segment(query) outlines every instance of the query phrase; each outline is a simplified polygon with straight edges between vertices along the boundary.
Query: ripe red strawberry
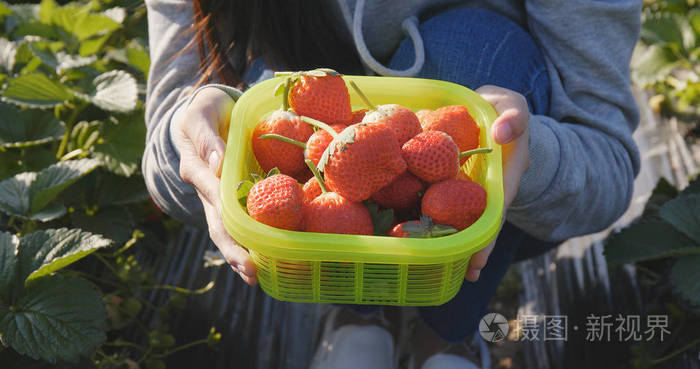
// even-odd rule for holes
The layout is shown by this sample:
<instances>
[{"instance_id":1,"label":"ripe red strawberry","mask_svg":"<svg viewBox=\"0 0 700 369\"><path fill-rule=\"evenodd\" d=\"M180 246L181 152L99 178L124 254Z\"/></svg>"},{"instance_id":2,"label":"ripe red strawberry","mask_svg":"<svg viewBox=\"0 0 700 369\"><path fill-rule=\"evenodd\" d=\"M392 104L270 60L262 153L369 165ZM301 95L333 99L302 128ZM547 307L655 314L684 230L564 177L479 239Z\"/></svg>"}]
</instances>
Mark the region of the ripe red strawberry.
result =
<instances>
[{"instance_id":1,"label":"ripe red strawberry","mask_svg":"<svg viewBox=\"0 0 700 369\"><path fill-rule=\"evenodd\" d=\"M469 181L465 181L454 179L450 179L431 185L422 198L422 210L423 214L430 216L434 222L451 226L459 230L463 230L478 220L485 210L487 194L483 187L477 183Z\"/></svg>"},{"instance_id":2,"label":"ripe red strawberry","mask_svg":"<svg viewBox=\"0 0 700 369\"><path fill-rule=\"evenodd\" d=\"M425 189L424 183L418 178L409 172L405 171L389 184L373 194L370 198L382 207L392 209L399 210L417 208L420 203L420 195Z\"/></svg>"},{"instance_id":3,"label":"ripe red strawberry","mask_svg":"<svg viewBox=\"0 0 700 369\"><path fill-rule=\"evenodd\" d=\"M252 218L260 222L276 228L291 230L299 230L303 215L302 210L304 194L300 185L292 177L282 174L276 174L257 182L251 189L248 195L246 202L248 213Z\"/></svg>"},{"instance_id":4,"label":"ripe red strawberry","mask_svg":"<svg viewBox=\"0 0 700 369\"><path fill-rule=\"evenodd\" d=\"M426 109L422 109L416 112L417 119L418 117L420 124L421 122L421 126L424 126L424 122L426 117L434 111Z\"/></svg>"},{"instance_id":5,"label":"ripe red strawberry","mask_svg":"<svg viewBox=\"0 0 700 369\"><path fill-rule=\"evenodd\" d=\"M439 108L432 112L425 115L424 119L420 119L424 131L436 130L444 132L451 136L458 147L460 152L471 150L479 147L479 139L480 129L478 125L471 116L466 107L459 105L452 105ZM467 157L460 159L460 166L466 162Z\"/></svg>"},{"instance_id":6,"label":"ripe red strawberry","mask_svg":"<svg viewBox=\"0 0 700 369\"><path fill-rule=\"evenodd\" d=\"M302 189L304 194L304 203L307 204L317 197L323 192L318 181L312 174L312 177L304 184Z\"/></svg>"},{"instance_id":7,"label":"ripe red strawberry","mask_svg":"<svg viewBox=\"0 0 700 369\"><path fill-rule=\"evenodd\" d=\"M313 196L315 197L310 201L305 203L303 209L303 218L304 230L308 232L373 235L374 231L374 227L370 213L363 204L352 202L335 192L328 192L322 177L316 167L311 160L306 159L306 163L314 174L313 180L320 190L320 195L314 196L315 190L313 182L309 181L308 194L309 197Z\"/></svg>"},{"instance_id":8,"label":"ripe red strawberry","mask_svg":"<svg viewBox=\"0 0 700 369\"><path fill-rule=\"evenodd\" d=\"M254 129L252 137L252 150L263 171L267 172L276 166L282 174L294 176L306 169L303 150L298 144L305 142L314 132L311 126L303 122L297 114L287 111L288 107L286 99L290 85L289 78L285 84L282 107L261 120ZM291 139L289 143L276 140L265 139L263 135L278 135ZM298 143L290 143L294 141Z\"/></svg>"},{"instance_id":9,"label":"ripe red strawberry","mask_svg":"<svg viewBox=\"0 0 700 369\"><path fill-rule=\"evenodd\" d=\"M353 202L359 202L368 199L372 194L390 183L406 169L406 163L401 156L401 150L397 143L393 130L385 124L371 123L360 123L348 127L329 144L328 148L319 164L319 169L323 171L328 188Z\"/></svg>"},{"instance_id":10,"label":"ripe red strawberry","mask_svg":"<svg viewBox=\"0 0 700 369\"><path fill-rule=\"evenodd\" d=\"M402 155L408 166L408 170L419 178L426 182L431 183L453 178L455 178L459 169L459 152L457 146L447 133L439 131L427 131L419 134L404 144L402 148Z\"/></svg>"},{"instance_id":11,"label":"ripe red strawberry","mask_svg":"<svg viewBox=\"0 0 700 369\"><path fill-rule=\"evenodd\" d=\"M359 123L362 121L366 114L368 110L369 109L358 109L360 110L353 111L351 120L348 125Z\"/></svg>"},{"instance_id":12,"label":"ripe red strawberry","mask_svg":"<svg viewBox=\"0 0 700 369\"><path fill-rule=\"evenodd\" d=\"M362 120L363 123L381 123L389 125L393 129L400 147L407 141L422 131L421 125L414 112L403 106L396 104L391 104L375 106L370 101L353 81L349 82L370 109L366 114Z\"/></svg>"},{"instance_id":13,"label":"ripe red strawberry","mask_svg":"<svg viewBox=\"0 0 700 369\"><path fill-rule=\"evenodd\" d=\"M369 213L365 206L360 203L350 201L339 194L334 192L327 192L320 195L304 207L304 217L305 231L310 232L347 234L372 235L374 231L372 221Z\"/></svg>"},{"instance_id":14,"label":"ripe red strawberry","mask_svg":"<svg viewBox=\"0 0 700 369\"><path fill-rule=\"evenodd\" d=\"M403 145L407 141L416 135L423 132L419 121L415 114L407 108L396 104L378 105L375 110L370 110L365 116L362 121L364 123L381 123L386 124L392 127L397 138L399 145Z\"/></svg>"},{"instance_id":15,"label":"ripe red strawberry","mask_svg":"<svg viewBox=\"0 0 700 369\"><path fill-rule=\"evenodd\" d=\"M401 223L393 227L387 234L387 236L409 238L433 238L445 236L457 232L455 228L438 224L434 224L431 218L428 216L423 215L419 220L414 220Z\"/></svg>"},{"instance_id":16,"label":"ripe red strawberry","mask_svg":"<svg viewBox=\"0 0 700 369\"><path fill-rule=\"evenodd\" d=\"M331 124L339 123L348 124L352 118L352 109L350 103L350 96L346 85L340 74L330 69L317 69L312 71L292 73L290 77L293 83L288 98L289 104L296 113L301 116L307 116Z\"/></svg>"},{"instance_id":17,"label":"ripe red strawberry","mask_svg":"<svg viewBox=\"0 0 700 369\"><path fill-rule=\"evenodd\" d=\"M304 152L305 158L312 160L315 165L317 166L323 154L327 147L334 138L324 129L319 129L314 133L312 134L306 143L306 148ZM347 126L343 124L334 124L329 126L334 129L338 133L342 132Z\"/></svg>"}]
</instances>

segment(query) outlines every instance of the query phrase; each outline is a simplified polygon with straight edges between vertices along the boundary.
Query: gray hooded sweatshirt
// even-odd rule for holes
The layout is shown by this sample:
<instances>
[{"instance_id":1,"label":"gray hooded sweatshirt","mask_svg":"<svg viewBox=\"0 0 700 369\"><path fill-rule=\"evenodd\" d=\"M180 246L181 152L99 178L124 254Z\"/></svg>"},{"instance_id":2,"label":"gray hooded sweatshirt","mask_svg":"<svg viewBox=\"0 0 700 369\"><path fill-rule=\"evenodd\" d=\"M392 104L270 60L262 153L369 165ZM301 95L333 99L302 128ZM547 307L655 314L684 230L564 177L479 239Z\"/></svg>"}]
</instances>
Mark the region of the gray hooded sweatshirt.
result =
<instances>
[{"instance_id":1,"label":"gray hooded sweatshirt","mask_svg":"<svg viewBox=\"0 0 700 369\"><path fill-rule=\"evenodd\" d=\"M495 11L515 21L532 35L544 55L552 88L549 116L531 115L529 123L530 137L529 149L530 166L521 181L517 197L507 210L507 220L527 232L543 240L559 240L603 230L621 216L631 200L634 178L639 170L639 156L632 135L638 123L638 112L630 90L629 61L640 30L641 0L598 1L588 0L493 0L487 1L412 0L348 0L336 0L338 18L345 26L367 68L381 75L412 75L422 66L419 59L410 71L392 71L376 60L386 60L408 34L420 49L422 42L413 16L432 7L453 3ZM146 121L148 132L142 167L147 186L154 200L164 211L185 223L207 227L203 209L194 188L179 177L179 154L173 144L170 132L180 121L184 108L194 92L192 87L199 78L199 57L195 47L181 52L190 40L183 35L193 22L192 5L189 0L147 0L151 67L147 86ZM237 100L242 92L224 85L208 85L203 88L220 88Z\"/></svg>"}]
</instances>

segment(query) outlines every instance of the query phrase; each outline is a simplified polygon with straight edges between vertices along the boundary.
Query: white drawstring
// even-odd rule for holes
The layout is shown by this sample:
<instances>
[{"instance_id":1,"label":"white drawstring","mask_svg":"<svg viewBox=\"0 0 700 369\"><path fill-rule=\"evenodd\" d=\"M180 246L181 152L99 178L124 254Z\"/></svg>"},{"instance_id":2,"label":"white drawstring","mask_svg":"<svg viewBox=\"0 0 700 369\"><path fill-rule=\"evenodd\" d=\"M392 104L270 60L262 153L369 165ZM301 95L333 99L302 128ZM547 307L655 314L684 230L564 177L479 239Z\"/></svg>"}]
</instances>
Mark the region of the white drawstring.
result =
<instances>
[{"instance_id":1,"label":"white drawstring","mask_svg":"<svg viewBox=\"0 0 700 369\"><path fill-rule=\"evenodd\" d=\"M419 73L424 64L425 56L423 42L418 29L418 19L414 16L405 19L402 23L402 28L407 35L411 38L415 52L415 58L413 66L404 70L398 70L387 68L376 60L372 56L364 41L362 29L362 20L365 0L357 0L355 8L353 23L353 37L358 52L363 62L371 69L378 74L386 76L412 77Z\"/></svg>"}]
</instances>

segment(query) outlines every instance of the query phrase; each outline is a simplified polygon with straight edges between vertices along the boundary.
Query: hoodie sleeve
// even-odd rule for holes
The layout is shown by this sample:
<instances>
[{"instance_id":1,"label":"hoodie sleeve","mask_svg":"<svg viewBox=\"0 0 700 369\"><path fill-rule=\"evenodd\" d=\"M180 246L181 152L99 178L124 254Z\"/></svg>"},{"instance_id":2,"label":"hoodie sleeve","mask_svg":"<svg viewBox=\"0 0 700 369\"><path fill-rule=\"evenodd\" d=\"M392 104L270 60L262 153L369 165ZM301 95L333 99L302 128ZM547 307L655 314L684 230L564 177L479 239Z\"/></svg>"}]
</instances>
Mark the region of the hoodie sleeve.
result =
<instances>
[{"instance_id":1,"label":"hoodie sleeve","mask_svg":"<svg viewBox=\"0 0 700 369\"><path fill-rule=\"evenodd\" d=\"M530 117L530 166L525 174L514 202L508 210L507 219L522 229L541 239L556 241L605 229L622 215L631 201L634 179L639 170L639 155L632 134L638 123L639 115L630 88L630 59L640 31L641 1L607 1L527 0L526 7L529 29L544 54L552 87L550 116L534 115Z\"/></svg>"},{"instance_id":2,"label":"hoodie sleeve","mask_svg":"<svg viewBox=\"0 0 700 369\"><path fill-rule=\"evenodd\" d=\"M146 147L142 161L142 171L149 193L156 204L165 212L184 223L206 228L206 221L201 203L193 186L184 182L179 174L180 159L177 149L174 145L170 133L182 121L182 114L191 99L202 88L218 88L226 92L236 100L241 93L238 89L216 84L206 85L194 91L193 87L201 75L199 71L199 57L196 46L192 44L193 38L191 27L193 23L193 10L191 1L181 0L146 0L151 64L147 83L146 112L145 120L147 127Z\"/></svg>"}]
</instances>

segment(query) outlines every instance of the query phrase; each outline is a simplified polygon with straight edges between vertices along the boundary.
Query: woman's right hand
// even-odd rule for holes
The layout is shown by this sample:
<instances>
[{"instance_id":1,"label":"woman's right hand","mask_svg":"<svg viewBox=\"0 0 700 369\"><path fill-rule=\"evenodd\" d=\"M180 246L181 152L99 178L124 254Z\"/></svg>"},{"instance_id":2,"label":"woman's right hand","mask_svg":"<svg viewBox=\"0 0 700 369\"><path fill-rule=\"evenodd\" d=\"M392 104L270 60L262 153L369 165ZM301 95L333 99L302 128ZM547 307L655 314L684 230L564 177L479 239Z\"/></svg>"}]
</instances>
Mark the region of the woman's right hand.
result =
<instances>
[{"instance_id":1,"label":"woman's right hand","mask_svg":"<svg viewBox=\"0 0 700 369\"><path fill-rule=\"evenodd\" d=\"M225 145L223 139L228 133L230 117L234 102L230 96L217 88L205 88L197 92L184 112L181 122L174 128L173 139L180 153L180 175L184 181L194 186L203 205L210 236L226 260L245 282L251 285L257 284L255 265L246 249L237 243L225 230L221 215L221 204L219 196L220 168L225 150Z\"/></svg>"}]
</instances>

